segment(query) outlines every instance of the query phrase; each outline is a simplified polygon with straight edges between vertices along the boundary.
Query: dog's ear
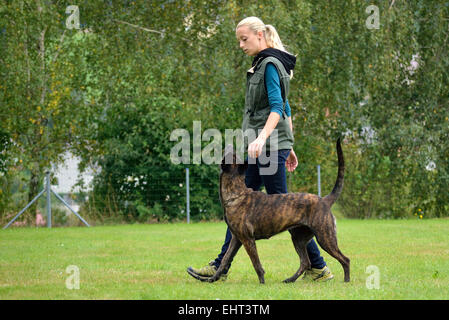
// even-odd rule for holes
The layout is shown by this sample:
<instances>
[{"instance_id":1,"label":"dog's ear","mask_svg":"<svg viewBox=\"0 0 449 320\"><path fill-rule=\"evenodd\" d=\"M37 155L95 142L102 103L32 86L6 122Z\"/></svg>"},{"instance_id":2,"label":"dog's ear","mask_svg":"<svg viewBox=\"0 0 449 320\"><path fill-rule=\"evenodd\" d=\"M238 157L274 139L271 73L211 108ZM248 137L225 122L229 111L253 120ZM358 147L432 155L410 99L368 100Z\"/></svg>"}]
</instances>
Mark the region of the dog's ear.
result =
<instances>
[{"instance_id":1,"label":"dog's ear","mask_svg":"<svg viewBox=\"0 0 449 320\"><path fill-rule=\"evenodd\" d=\"M246 158L243 164L238 164L238 173L241 175L243 175L247 169L248 167L248 161Z\"/></svg>"},{"instance_id":2,"label":"dog's ear","mask_svg":"<svg viewBox=\"0 0 449 320\"><path fill-rule=\"evenodd\" d=\"M221 170L226 173L230 172L231 168L231 164L227 164L223 162L221 164Z\"/></svg>"},{"instance_id":3,"label":"dog's ear","mask_svg":"<svg viewBox=\"0 0 449 320\"><path fill-rule=\"evenodd\" d=\"M232 145L228 145L225 149L221 164L221 168L223 172L229 172L234 161L234 155Z\"/></svg>"}]
</instances>

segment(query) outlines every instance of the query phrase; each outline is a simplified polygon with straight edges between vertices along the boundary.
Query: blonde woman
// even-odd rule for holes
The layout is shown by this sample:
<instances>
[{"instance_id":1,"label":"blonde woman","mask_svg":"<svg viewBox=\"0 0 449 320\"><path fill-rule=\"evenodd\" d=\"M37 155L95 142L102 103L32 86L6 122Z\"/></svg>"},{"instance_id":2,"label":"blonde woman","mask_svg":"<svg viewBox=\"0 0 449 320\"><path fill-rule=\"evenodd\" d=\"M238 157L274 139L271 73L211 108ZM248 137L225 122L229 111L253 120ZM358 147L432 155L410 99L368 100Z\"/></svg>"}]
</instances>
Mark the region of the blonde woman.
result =
<instances>
[{"instance_id":1,"label":"blonde woman","mask_svg":"<svg viewBox=\"0 0 449 320\"><path fill-rule=\"evenodd\" d=\"M270 25L265 25L258 17L249 17L242 20L236 27L236 36L244 53L254 57L252 65L247 74L247 80L245 106L242 128L244 132L249 129L259 133L257 137L247 143L248 158L255 160L249 164L245 174L245 182L247 187L257 191L264 185L268 194L287 193L286 174L286 167L289 172L294 171L298 163L297 158L293 150L293 129L291 117L291 110L287 99L290 81L296 61L295 57L286 51L275 28ZM320 281L331 280L333 276L320 254L317 244L313 239L308 244L307 249L312 268L306 272L304 278ZM228 248L232 235L228 228L222 249L217 258L204 267L197 269L190 267L186 269L190 275L199 280L204 280L213 275L218 268ZM263 154L264 149L267 155L271 153L277 156L269 157L270 161L275 161L278 170L272 174L263 174L262 169L271 165L259 160ZM270 137L276 128L277 140L270 141ZM226 280L230 264L221 279Z\"/></svg>"}]
</instances>

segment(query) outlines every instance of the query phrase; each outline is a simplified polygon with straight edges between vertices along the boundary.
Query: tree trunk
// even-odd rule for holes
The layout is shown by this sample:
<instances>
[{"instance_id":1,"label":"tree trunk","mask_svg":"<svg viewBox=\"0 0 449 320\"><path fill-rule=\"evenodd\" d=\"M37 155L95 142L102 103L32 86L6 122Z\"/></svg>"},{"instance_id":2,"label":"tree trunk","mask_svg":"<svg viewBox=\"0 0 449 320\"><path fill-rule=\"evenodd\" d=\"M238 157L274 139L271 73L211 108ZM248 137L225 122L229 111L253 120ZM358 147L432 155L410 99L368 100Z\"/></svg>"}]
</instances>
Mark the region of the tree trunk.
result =
<instances>
[{"instance_id":1,"label":"tree trunk","mask_svg":"<svg viewBox=\"0 0 449 320\"><path fill-rule=\"evenodd\" d=\"M41 191L39 190L41 178L41 173L39 170L33 169L31 172L31 177L29 182L28 203L33 200L36 195ZM26 218L25 220L27 225L34 225L36 220L37 209L37 205L38 201L36 201L33 205L28 208L27 213L24 213Z\"/></svg>"}]
</instances>

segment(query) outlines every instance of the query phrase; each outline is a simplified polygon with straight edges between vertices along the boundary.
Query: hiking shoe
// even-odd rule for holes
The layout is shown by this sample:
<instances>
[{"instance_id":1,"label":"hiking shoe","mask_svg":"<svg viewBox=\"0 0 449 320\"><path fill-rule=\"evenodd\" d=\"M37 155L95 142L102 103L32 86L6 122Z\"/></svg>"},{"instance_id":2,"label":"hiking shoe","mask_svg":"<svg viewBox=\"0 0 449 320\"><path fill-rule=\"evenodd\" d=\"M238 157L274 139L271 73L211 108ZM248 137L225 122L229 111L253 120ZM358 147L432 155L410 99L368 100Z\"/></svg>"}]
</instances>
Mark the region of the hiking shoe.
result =
<instances>
[{"instance_id":1,"label":"hiking shoe","mask_svg":"<svg viewBox=\"0 0 449 320\"><path fill-rule=\"evenodd\" d=\"M326 266L321 269L311 268L310 270L306 270L302 279L303 280L322 282L327 281L333 279L334 275L331 273L330 269Z\"/></svg>"},{"instance_id":2,"label":"hiking shoe","mask_svg":"<svg viewBox=\"0 0 449 320\"><path fill-rule=\"evenodd\" d=\"M196 279L202 281L208 281L208 278L212 277L216 272L217 268L214 264L215 261L212 261L206 266L198 269L190 267L187 268L187 273ZM227 278L227 273L222 273L221 277L220 275L220 280L225 281Z\"/></svg>"}]
</instances>

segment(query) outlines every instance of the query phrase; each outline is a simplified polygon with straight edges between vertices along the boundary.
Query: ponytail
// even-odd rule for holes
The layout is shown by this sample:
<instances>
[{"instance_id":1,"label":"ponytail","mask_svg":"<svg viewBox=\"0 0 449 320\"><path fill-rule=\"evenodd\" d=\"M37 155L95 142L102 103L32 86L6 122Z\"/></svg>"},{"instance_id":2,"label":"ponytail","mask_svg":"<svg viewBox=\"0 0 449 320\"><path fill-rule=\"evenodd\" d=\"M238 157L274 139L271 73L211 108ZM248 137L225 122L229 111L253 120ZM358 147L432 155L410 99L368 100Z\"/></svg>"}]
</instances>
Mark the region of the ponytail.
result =
<instances>
[{"instance_id":1,"label":"ponytail","mask_svg":"<svg viewBox=\"0 0 449 320\"><path fill-rule=\"evenodd\" d=\"M278 34L274 26L270 25L265 25L266 30L265 31L265 37L267 44L267 46L273 48L278 49L282 51L286 51Z\"/></svg>"}]
</instances>

